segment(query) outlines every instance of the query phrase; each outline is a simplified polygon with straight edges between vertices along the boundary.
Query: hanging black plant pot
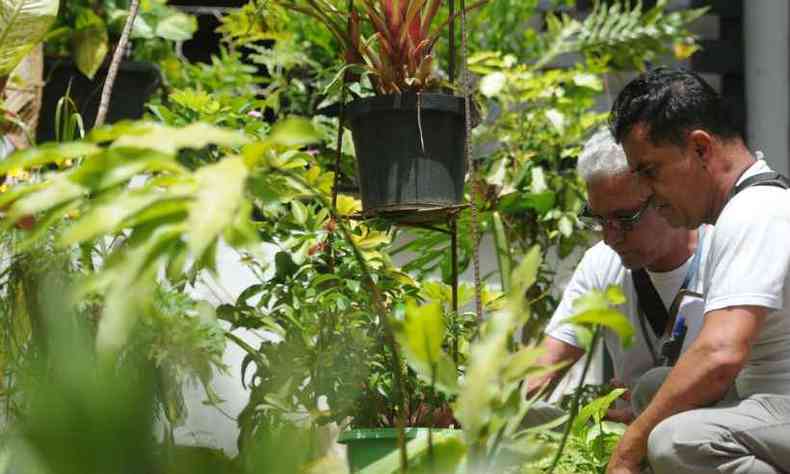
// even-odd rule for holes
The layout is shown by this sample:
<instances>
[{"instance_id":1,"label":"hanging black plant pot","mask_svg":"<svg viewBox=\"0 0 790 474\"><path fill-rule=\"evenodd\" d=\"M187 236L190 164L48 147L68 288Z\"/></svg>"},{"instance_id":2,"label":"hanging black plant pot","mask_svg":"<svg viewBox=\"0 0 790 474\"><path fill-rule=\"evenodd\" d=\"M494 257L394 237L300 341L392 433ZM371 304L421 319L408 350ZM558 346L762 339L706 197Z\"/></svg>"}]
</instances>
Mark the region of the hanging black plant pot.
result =
<instances>
[{"instance_id":1,"label":"hanging black plant pot","mask_svg":"<svg viewBox=\"0 0 790 474\"><path fill-rule=\"evenodd\" d=\"M41 115L37 129L36 137L39 143L55 140L55 114L58 101L63 97L70 85L70 95L82 117L86 130L91 129L95 121L103 87L109 66L106 62L91 80L81 73L70 59L45 58L44 70L45 86L43 92ZM161 72L155 64L144 62L122 61L119 66L107 116L107 123L113 123L123 119L140 119L145 111L145 103L161 83Z\"/></svg>"},{"instance_id":2,"label":"hanging black plant pot","mask_svg":"<svg viewBox=\"0 0 790 474\"><path fill-rule=\"evenodd\" d=\"M466 169L464 150L466 129L463 98L441 93L423 93L380 96L357 99L346 105L345 123L351 129L357 158L359 186L365 215L424 213L434 215L431 211L438 211L462 204Z\"/></svg>"}]
</instances>

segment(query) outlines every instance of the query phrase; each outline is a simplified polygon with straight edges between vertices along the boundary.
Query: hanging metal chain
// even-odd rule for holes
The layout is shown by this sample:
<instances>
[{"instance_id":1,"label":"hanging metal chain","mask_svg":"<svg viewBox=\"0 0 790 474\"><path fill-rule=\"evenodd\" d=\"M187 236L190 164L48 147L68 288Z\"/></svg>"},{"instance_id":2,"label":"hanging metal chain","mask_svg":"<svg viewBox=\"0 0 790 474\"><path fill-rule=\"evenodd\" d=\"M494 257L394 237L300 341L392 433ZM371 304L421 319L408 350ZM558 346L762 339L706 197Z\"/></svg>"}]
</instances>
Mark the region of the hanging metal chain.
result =
<instances>
[{"instance_id":1,"label":"hanging metal chain","mask_svg":"<svg viewBox=\"0 0 790 474\"><path fill-rule=\"evenodd\" d=\"M472 194L470 202L472 222L473 258L475 298L476 314L479 323L483 318L482 301L482 294L480 276L479 247L480 242L479 227L479 211L476 204L476 197L481 195L476 161L472 159L471 146L471 102L472 90L471 77L468 66L468 51L466 21L466 11L465 0L460 0L461 26L461 63L462 71L461 78L465 109L465 125L466 129L465 140L465 153L468 166L471 172L472 188Z\"/></svg>"}]
</instances>

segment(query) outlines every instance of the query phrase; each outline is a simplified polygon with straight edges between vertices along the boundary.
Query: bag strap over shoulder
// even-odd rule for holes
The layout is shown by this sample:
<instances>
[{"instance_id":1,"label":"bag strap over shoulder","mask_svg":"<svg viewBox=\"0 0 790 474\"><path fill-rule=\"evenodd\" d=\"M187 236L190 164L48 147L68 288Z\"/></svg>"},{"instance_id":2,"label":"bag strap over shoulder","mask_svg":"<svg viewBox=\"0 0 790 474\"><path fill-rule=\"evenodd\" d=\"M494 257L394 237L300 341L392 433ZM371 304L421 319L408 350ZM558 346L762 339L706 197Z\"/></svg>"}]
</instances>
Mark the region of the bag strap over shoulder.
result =
<instances>
[{"instance_id":1,"label":"bag strap over shoulder","mask_svg":"<svg viewBox=\"0 0 790 474\"><path fill-rule=\"evenodd\" d=\"M730 199L746 188L754 186L773 186L785 189L790 188L790 179L776 172L767 172L751 176L752 177L747 178L735 187L730 194Z\"/></svg>"}]
</instances>

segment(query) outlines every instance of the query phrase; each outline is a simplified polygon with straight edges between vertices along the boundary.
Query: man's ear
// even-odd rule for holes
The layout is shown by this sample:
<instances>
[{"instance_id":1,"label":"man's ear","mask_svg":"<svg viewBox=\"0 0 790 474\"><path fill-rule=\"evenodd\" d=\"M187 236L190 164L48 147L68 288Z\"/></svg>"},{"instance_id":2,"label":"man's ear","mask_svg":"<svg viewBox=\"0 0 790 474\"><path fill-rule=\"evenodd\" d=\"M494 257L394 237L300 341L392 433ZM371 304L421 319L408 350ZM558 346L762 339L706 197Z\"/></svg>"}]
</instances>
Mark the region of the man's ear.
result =
<instances>
[{"instance_id":1,"label":"man's ear","mask_svg":"<svg viewBox=\"0 0 790 474\"><path fill-rule=\"evenodd\" d=\"M703 162L703 166L707 165L711 157L713 149L714 140L711 134L704 130L698 129L694 129L688 135L688 141L687 145L695 157Z\"/></svg>"}]
</instances>

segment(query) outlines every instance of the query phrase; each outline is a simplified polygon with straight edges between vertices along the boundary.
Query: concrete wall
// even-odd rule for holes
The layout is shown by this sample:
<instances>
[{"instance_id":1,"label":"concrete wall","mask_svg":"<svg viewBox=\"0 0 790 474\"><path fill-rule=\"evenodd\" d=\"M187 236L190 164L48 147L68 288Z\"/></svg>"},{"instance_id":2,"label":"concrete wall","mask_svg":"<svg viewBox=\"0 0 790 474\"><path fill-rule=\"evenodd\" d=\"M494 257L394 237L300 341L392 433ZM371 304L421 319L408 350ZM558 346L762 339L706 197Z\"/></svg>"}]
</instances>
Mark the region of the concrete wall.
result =
<instances>
[{"instance_id":1,"label":"concrete wall","mask_svg":"<svg viewBox=\"0 0 790 474\"><path fill-rule=\"evenodd\" d=\"M790 96L788 58L790 3L786 0L744 0L743 12L747 117L747 140L751 150L760 150L764 152L766 161L777 171L787 175L789 167L788 154L788 134L790 130L790 121L788 116Z\"/></svg>"}]
</instances>

